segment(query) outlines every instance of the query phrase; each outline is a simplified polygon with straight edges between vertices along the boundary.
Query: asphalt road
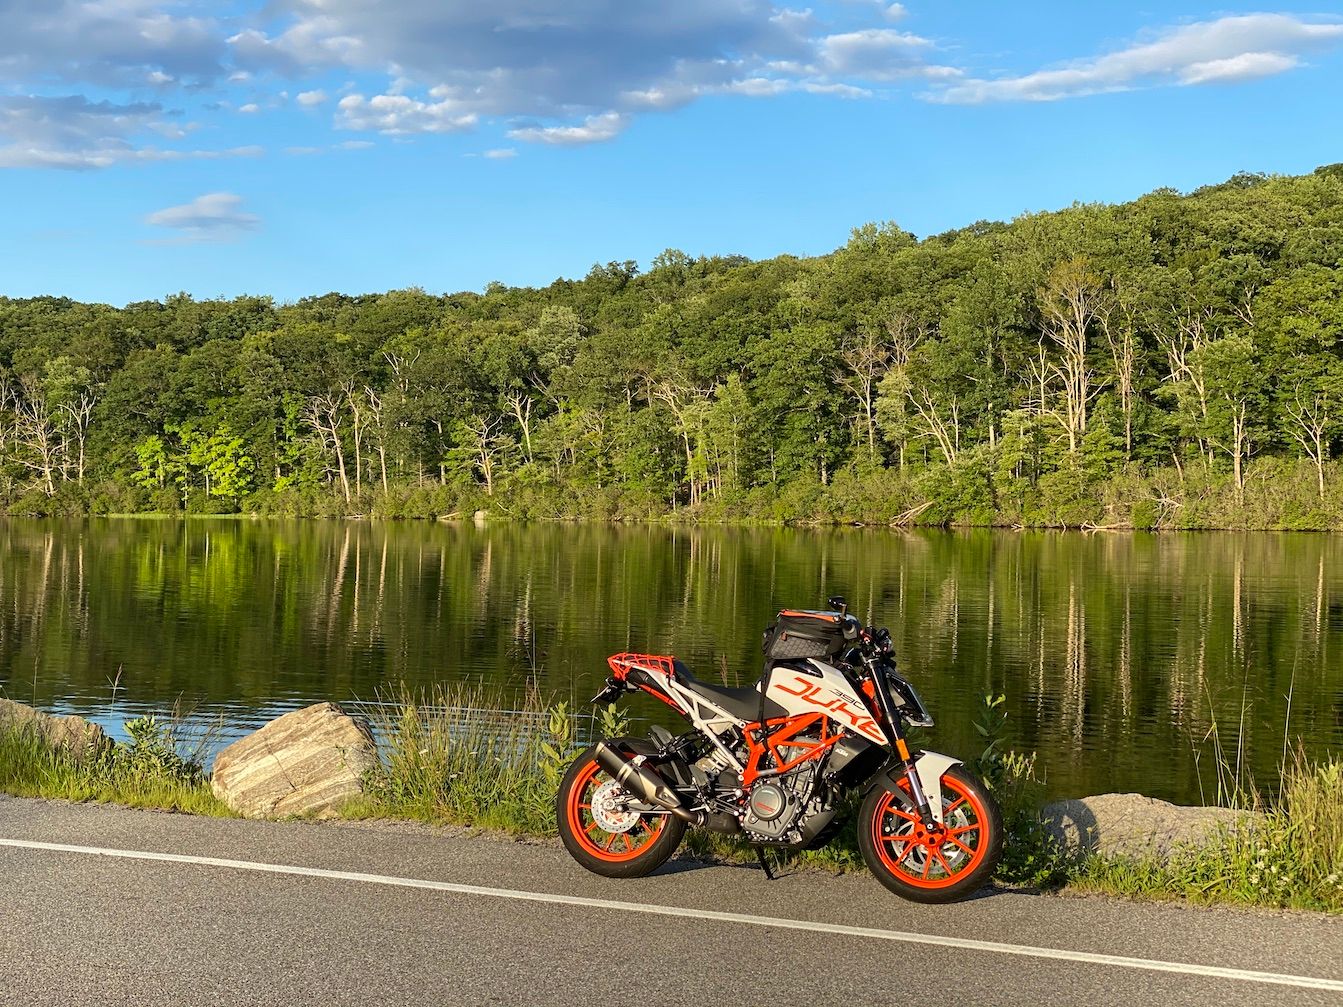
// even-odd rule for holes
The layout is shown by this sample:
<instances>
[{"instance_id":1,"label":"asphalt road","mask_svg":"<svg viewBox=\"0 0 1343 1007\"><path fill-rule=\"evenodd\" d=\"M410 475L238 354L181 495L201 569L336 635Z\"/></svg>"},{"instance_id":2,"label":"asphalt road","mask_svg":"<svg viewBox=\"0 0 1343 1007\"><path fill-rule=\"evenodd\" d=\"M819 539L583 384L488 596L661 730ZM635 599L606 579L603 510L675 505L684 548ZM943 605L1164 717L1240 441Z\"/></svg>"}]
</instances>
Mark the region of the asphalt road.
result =
<instances>
[{"instance_id":1,"label":"asphalt road","mask_svg":"<svg viewBox=\"0 0 1343 1007\"><path fill-rule=\"evenodd\" d=\"M952 907L922 907L897 900L868 877L795 872L769 882L758 869L674 862L648 880L613 882L582 872L556 843L524 843L415 826L224 821L0 797L0 1005L294 1004L785 1005L914 1003L1008 1005L1343 1004L1343 920L1314 915L1191 909L1105 899L992 893ZM1247 973L1278 973L1275 983Z\"/></svg>"}]
</instances>

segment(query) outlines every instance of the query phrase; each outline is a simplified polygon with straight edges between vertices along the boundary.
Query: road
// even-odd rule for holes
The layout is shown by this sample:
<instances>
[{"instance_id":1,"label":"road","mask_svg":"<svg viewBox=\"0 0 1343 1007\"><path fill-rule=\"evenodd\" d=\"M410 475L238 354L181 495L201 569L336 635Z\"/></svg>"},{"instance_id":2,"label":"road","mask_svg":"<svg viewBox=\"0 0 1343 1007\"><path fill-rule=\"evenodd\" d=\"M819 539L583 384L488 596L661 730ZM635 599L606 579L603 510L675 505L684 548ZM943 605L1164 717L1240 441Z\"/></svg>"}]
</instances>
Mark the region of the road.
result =
<instances>
[{"instance_id":1,"label":"road","mask_svg":"<svg viewBox=\"0 0 1343 1007\"><path fill-rule=\"evenodd\" d=\"M901 902L865 876L798 871L769 882L757 868L673 862L652 878L624 882L597 878L576 867L557 844L521 842L412 825L213 820L108 807L0 798L0 1005L290 1004L787 1005L913 1003L1012 1005L1343 1004L1343 920L1314 915L1220 910L999 892L949 907L927 907Z\"/></svg>"}]
</instances>

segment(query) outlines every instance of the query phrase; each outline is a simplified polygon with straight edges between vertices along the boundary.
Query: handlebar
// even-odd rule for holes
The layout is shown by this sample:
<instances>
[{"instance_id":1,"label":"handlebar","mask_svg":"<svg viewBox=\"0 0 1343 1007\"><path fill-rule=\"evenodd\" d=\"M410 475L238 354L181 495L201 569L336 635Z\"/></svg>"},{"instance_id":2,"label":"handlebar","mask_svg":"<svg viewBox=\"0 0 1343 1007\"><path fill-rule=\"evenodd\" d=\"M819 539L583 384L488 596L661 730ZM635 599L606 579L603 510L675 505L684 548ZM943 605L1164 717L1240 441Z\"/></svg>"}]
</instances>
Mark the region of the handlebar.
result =
<instances>
[{"instance_id":1,"label":"handlebar","mask_svg":"<svg viewBox=\"0 0 1343 1007\"><path fill-rule=\"evenodd\" d=\"M863 625L861 621L854 616L848 614L847 600L841 595L827 597L827 603L832 611L838 611L842 620L856 628L852 637L865 663L870 664L884 657L893 657L894 651L889 630L885 627L877 628ZM847 631L845 637L850 638Z\"/></svg>"}]
</instances>

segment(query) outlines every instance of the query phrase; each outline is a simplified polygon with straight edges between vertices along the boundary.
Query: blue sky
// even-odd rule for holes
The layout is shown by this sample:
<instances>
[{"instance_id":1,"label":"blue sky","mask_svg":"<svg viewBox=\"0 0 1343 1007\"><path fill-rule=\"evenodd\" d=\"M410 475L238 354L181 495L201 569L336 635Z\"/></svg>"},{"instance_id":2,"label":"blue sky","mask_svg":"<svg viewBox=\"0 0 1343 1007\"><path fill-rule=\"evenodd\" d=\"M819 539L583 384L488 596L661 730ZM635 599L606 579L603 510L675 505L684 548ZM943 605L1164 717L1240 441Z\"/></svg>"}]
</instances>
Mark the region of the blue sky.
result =
<instances>
[{"instance_id":1,"label":"blue sky","mask_svg":"<svg viewBox=\"0 0 1343 1007\"><path fill-rule=\"evenodd\" d=\"M268 294L284 301L332 290L356 293L416 286L435 292L480 289L489 281L534 285L583 274L598 260L649 260L667 246L695 254L819 254L838 247L861 222L890 219L920 235L1084 200L1120 201L1166 185L1188 190L1244 170L1296 174L1343 158L1343 13L1336 9L1161 5L840 0L793 7L754 0L567 0L279 0L238 4L121 0L0 0L0 295L55 294L119 304L185 290L199 297Z\"/></svg>"}]
</instances>

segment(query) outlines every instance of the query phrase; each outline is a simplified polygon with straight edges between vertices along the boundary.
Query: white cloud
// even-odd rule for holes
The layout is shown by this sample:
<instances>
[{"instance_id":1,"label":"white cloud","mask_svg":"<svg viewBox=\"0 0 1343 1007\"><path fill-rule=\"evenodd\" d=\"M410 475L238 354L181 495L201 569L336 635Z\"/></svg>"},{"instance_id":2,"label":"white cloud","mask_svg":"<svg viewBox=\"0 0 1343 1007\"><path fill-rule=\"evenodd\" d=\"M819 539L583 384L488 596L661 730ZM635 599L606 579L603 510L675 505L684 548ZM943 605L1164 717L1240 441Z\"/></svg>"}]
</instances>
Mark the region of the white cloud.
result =
<instances>
[{"instance_id":1,"label":"white cloud","mask_svg":"<svg viewBox=\"0 0 1343 1007\"><path fill-rule=\"evenodd\" d=\"M233 240L246 232L256 230L261 222L259 216L241 210L242 197L229 192L216 192L202 195L185 204L165 208L148 214L144 223L180 232L175 238L169 240L175 243L189 243Z\"/></svg>"},{"instance_id":2,"label":"white cloud","mask_svg":"<svg viewBox=\"0 0 1343 1007\"><path fill-rule=\"evenodd\" d=\"M505 159L510 159L516 157L517 153L516 149L512 148L493 148L485 151L482 156L487 159L492 159L496 160Z\"/></svg>"},{"instance_id":3,"label":"white cloud","mask_svg":"<svg viewBox=\"0 0 1343 1007\"><path fill-rule=\"evenodd\" d=\"M612 139L625 129L629 121L628 115L612 111L587 117L581 125L540 127L536 126L523 127L509 130L508 137L518 140L556 145L579 145Z\"/></svg>"},{"instance_id":4,"label":"white cloud","mask_svg":"<svg viewBox=\"0 0 1343 1007\"><path fill-rule=\"evenodd\" d=\"M359 94L344 96L338 103L337 126L347 129L375 131L390 135L401 135L417 133L447 133L464 131L474 126L478 118L475 113L463 111L459 103L449 99L433 102L424 102L400 94L382 94L367 98Z\"/></svg>"},{"instance_id":5,"label":"white cloud","mask_svg":"<svg viewBox=\"0 0 1343 1007\"><path fill-rule=\"evenodd\" d=\"M251 146L219 150L166 149L144 144L145 137L155 135L177 140L185 136L191 129L163 119L163 108L156 103L117 103L105 100L94 102L82 95L46 96L19 95L0 98L0 168L55 168L77 170L103 168L119 163L254 156L262 153L261 147Z\"/></svg>"},{"instance_id":6,"label":"white cloud","mask_svg":"<svg viewBox=\"0 0 1343 1007\"><path fill-rule=\"evenodd\" d=\"M872 28L852 32L830 35L820 39L818 49L821 64L829 74L878 81L914 76L925 76L930 68L922 56L932 46L930 41L919 36L888 28Z\"/></svg>"},{"instance_id":7,"label":"white cloud","mask_svg":"<svg viewBox=\"0 0 1343 1007\"><path fill-rule=\"evenodd\" d=\"M1172 28L1119 51L1015 77L961 80L925 96L935 101L970 104L998 101L1043 101L1170 84L1191 85L1242 80L1284 72L1299 65L1301 55L1343 44L1343 23L1331 20L1312 20L1285 14L1251 14L1230 16Z\"/></svg>"},{"instance_id":8,"label":"white cloud","mask_svg":"<svg viewBox=\"0 0 1343 1007\"><path fill-rule=\"evenodd\" d=\"M871 90L841 83L826 83L810 80L793 80L777 78L755 77L732 82L714 90L723 93L736 94L760 98L771 97L793 92L830 95L845 98L866 98L874 95Z\"/></svg>"},{"instance_id":9,"label":"white cloud","mask_svg":"<svg viewBox=\"0 0 1343 1007\"><path fill-rule=\"evenodd\" d=\"M607 140L619 134L638 111L671 109L711 94L763 97L798 91L854 97L871 96L873 84L916 77L939 79L958 72L930 58L937 48L928 40L887 26L830 31L814 12L777 6L770 0L680 0L672 6L614 0L495 0L485 9L475 0L386 0L374 6L365 0L273 0L266 29L254 24L229 39L235 61L249 70L308 77L322 70L387 74L384 92L371 98L355 91L356 102L337 104L337 126L399 134L461 130L486 117L514 120L512 137L530 142L571 144ZM899 4L863 0L861 12L843 16L845 26L856 20L888 24L906 13Z\"/></svg>"},{"instance_id":10,"label":"white cloud","mask_svg":"<svg viewBox=\"0 0 1343 1007\"><path fill-rule=\"evenodd\" d=\"M260 112L260 106L256 103L247 103L238 108L238 112L245 114L254 114Z\"/></svg>"},{"instance_id":11,"label":"white cloud","mask_svg":"<svg viewBox=\"0 0 1343 1007\"><path fill-rule=\"evenodd\" d=\"M1293 55L1268 52L1250 52L1227 58L1211 60L1190 65L1178 72L1181 84L1198 84L1216 82L1232 82L1274 75L1300 66L1300 59Z\"/></svg>"},{"instance_id":12,"label":"white cloud","mask_svg":"<svg viewBox=\"0 0 1343 1007\"><path fill-rule=\"evenodd\" d=\"M297 104L304 108L315 108L328 100L328 96L325 91L318 89L319 90L304 91L297 94L296 99Z\"/></svg>"}]
</instances>

